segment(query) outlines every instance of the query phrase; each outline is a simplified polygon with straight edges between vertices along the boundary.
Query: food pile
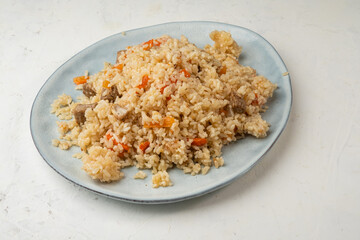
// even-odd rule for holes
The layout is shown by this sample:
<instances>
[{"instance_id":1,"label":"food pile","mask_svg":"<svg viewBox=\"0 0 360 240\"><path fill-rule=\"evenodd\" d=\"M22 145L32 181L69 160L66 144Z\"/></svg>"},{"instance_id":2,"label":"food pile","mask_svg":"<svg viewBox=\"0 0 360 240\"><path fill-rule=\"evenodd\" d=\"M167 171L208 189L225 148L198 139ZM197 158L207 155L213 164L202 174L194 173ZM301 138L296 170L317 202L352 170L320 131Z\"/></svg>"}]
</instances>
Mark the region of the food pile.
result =
<instances>
[{"instance_id":1,"label":"food pile","mask_svg":"<svg viewBox=\"0 0 360 240\"><path fill-rule=\"evenodd\" d=\"M180 39L164 36L119 51L115 64L106 63L103 70L92 75L86 74L73 79L77 89L84 93L75 101L68 95L62 95L52 103L52 113L56 114L61 121L57 122L61 138L53 140L54 145L65 150L78 145L82 151L74 156L82 159L84 169L92 178L105 182L117 181L123 177L122 168L134 166L140 169L151 169L153 174L152 181L154 187L172 185L167 169L176 167L192 175L207 173L212 166L219 167L225 164L220 152L223 146L248 134L260 138L265 137L270 126L259 114L264 111L267 100L272 95L277 86L264 77L257 74L255 69L239 64L238 59L242 48L232 39L231 34L223 31L213 31L209 36L214 42L213 46L208 45L201 49L192 44L183 35ZM142 179L147 177L142 170L133 177Z\"/></svg>"}]
</instances>

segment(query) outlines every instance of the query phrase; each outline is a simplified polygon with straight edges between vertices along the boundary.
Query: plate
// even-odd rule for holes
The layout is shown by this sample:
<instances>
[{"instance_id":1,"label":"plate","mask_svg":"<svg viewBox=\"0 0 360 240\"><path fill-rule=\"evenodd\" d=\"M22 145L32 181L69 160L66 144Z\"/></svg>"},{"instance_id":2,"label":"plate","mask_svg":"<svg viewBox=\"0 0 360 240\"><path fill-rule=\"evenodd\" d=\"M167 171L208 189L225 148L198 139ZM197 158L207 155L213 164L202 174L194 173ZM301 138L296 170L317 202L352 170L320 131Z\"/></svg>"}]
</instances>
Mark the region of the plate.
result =
<instances>
[{"instance_id":1,"label":"plate","mask_svg":"<svg viewBox=\"0 0 360 240\"><path fill-rule=\"evenodd\" d=\"M286 125L290 112L292 100L292 95L290 77L281 75L288 70L281 58L271 44L258 34L248 29L238 26L214 22L173 22L132 30L110 36L86 48L68 60L53 73L38 92L33 104L30 119L30 127L34 143L43 159L58 173L72 182L96 193L120 200L131 202L152 204L176 202L196 197L210 192L225 186L251 169L267 151L271 148L278 138ZM229 31L237 42L243 49L239 62L243 65L251 66L278 86L273 97L268 101L269 110L261 116L271 124L267 138L257 139L250 136L228 145L223 148L224 166L218 169L212 168L207 175L200 175L194 176L186 175L179 169L168 170L174 186L156 189L152 188L150 171L145 171L148 176L145 180L136 180L132 178L137 171L135 167L124 169L125 178L117 182L107 184L92 180L82 169L81 161L72 157L73 153L80 152L79 147L72 147L68 152L52 146L52 139L58 138L56 116L50 114L50 105L58 95L65 93L75 98L82 92L74 90L73 77L81 75L87 70L92 74L100 71L103 67L104 62L114 63L117 51L126 48L126 46L138 44L165 34L178 38L182 35L188 37L189 41L202 48L207 44L213 44L208 34L214 30L222 30Z\"/></svg>"}]
</instances>

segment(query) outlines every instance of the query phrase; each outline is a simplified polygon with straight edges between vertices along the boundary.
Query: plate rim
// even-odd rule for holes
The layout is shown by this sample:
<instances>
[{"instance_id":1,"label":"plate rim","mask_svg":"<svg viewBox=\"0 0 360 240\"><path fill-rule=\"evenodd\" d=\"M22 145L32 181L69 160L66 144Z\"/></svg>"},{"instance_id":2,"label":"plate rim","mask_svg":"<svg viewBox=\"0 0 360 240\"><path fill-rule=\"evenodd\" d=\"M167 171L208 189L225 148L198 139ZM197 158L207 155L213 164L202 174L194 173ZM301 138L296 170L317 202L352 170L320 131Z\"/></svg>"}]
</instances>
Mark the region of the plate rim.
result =
<instances>
[{"instance_id":1,"label":"plate rim","mask_svg":"<svg viewBox=\"0 0 360 240\"><path fill-rule=\"evenodd\" d=\"M289 86L289 99L288 110L285 121L277 135L272 142L262 154L251 164L241 172L235 176L211 188L208 188L195 193L183 196L167 198L168 199L161 199L143 200L136 198L131 198L113 195L90 188L68 177L57 169L45 158L34 137L33 127L33 112L36 101L37 102L38 98L44 87L55 74L66 64L74 58L93 46L99 43L116 36L122 34L122 32L129 32L136 31L153 27L157 27L165 25L188 24L218 24L242 29L255 35L266 42L276 54L284 68L288 73L288 70L285 63L278 52L272 44L259 34L257 32L241 26L221 22L209 21L177 21L173 22L168 22L137 28L116 33L101 39L91 44L75 54L58 67L47 79L43 84L37 93L32 104L30 115L30 130L32 139L37 150L44 161L56 172L70 182L92 192L102 196L131 203L146 204L160 204L173 203L190 199L204 195L211 192L215 191L228 185L245 174L257 164L270 150L280 137L287 125L291 112L293 101L293 94L290 74L286 75Z\"/></svg>"}]
</instances>

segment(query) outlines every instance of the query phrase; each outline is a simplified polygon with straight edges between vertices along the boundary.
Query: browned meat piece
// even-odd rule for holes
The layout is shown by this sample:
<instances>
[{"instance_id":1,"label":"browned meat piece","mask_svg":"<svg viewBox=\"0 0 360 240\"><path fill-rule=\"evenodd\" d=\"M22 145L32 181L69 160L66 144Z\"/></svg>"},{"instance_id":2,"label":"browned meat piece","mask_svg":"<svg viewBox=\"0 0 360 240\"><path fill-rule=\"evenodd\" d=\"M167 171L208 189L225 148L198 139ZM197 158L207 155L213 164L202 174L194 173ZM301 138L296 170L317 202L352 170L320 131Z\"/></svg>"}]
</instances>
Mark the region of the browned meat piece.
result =
<instances>
[{"instance_id":1,"label":"browned meat piece","mask_svg":"<svg viewBox=\"0 0 360 240\"><path fill-rule=\"evenodd\" d=\"M96 92L91 83L85 83L83 86L83 94L88 97L95 96L96 94Z\"/></svg>"},{"instance_id":2,"label":"browned meat piece","mask_svg":"<svg viewBox=\"0 0 360 240\"><path fill-rule=\"evenodd\" d=\"M126 50L121 50L117 52L116 63L117 65L119 62L119 60L118 60L122 52L126 52Z\"/></svg>"},{"instance_id":3,"label":"browned meat piece","mask_svg":"<svg viewBox=\"0 0 360 240\"><path fill-rule=\"evenodd\" d=\"M112 107L112 112L114 115L118 120L122 120L127 114L128 113L128 109L125 108L120 106L121 105L115 104Z\"/></svg>"},{"instance_id":4,"label":"browned meat piece","mask_svg":"<svg viewBox=\"0 0 360 240\"><path fill-rule=\"evenodd\" d=\"M234 91L232 91L230 95L230 105L234 113L244 113L246 108L246 103L244 99L237 95L238 94Z\"/></svg>"},{"instance_id":5,"label":"browned meat piece","mask_svg":"<svg viewBox=\"0 0 360 240\"><path fill-rule=\"evenodd\" d=\"M96 107L97 103L92 103L94 104L79 104L74 108L73 113L76 121L79 125L83 124L86 120L85 113L86 109L90 108L93 109Z\"/></svg>"},{"instance_id":6,"label":"browned meat piece","mask_svg":"<svg viewBox=\"0 0 360 240\"><path fill-rule=\"evenodd\" d=\"M118 93L117 87L115 85L113 86L109 89L105 88L103 88L101 96L102 101L103 100L108 100L110 102L114 102L116 98L117 97L121 97L122 95Z\"/></svg>"}]
</instances>

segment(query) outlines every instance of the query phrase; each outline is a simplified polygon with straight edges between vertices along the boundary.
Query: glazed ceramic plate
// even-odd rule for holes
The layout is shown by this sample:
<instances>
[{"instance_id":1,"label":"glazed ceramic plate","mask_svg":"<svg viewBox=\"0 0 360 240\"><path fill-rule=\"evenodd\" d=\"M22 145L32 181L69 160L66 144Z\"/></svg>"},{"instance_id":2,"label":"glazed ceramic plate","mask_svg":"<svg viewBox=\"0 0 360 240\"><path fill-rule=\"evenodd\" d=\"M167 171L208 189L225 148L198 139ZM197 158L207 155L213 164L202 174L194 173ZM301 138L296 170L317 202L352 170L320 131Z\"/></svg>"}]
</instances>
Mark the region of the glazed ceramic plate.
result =
<instances>
[{"instance_id":1,"label":"glazed ceramic plate","mask_svg":"<svg viewBox=\"0 0 360 240\"><path fill-rule=\"evenodd\" d=\"M96 193L120 200L139 203L166 203L180 201L196 197L210 192L225 186L248 171L271 147L276 141L286 125L291 108L292 96L290 77L281 75L288 70L274 47L262 37L253 31L237 26L222 23L210 22L174 22L127 31L125 35L119 33L106 38L86 48L71 58L56 70L45 83L37 95L33 104L30 120L31 133L35 144L39 152L46 162L58 173L70 181ZM208 34L214 30L222 30L229 31L237 42L243 49L239 62L243 65L250 66L256 69L258 74L264 75L272 82L277 84L278 88L268 103L269 109L263 116L271 125L268 135L265 139L257 139L250 136L228 145L223 148L223 157L226 165L218 169L212 168L207 175L199 175L195 176L185 175L180 169L172 169L168 171L174 185L172 187L153 189L151 181L151 174L149 170L145 171L148 176L145 180L134 180L133 176L138 171L135 167L124 169L125 178L117 182L106 184L93 180L81 169L82 165L81 161L72 157L74 153L80 152L79 147L72 147L68 152L52 146L52 139L58 138L56 117L50 113L50 105L59 94L66 93L74 98L82 93L74 89L73 77L81 75L87 70L92 74L100 71L103 67L104 62L114 63L117 51L125 48L130 45L138 44L165 34L178 38L182 35L188 36L189 41L202 48L207 44L213 44Z\"/></svg>"}]
</instances>

